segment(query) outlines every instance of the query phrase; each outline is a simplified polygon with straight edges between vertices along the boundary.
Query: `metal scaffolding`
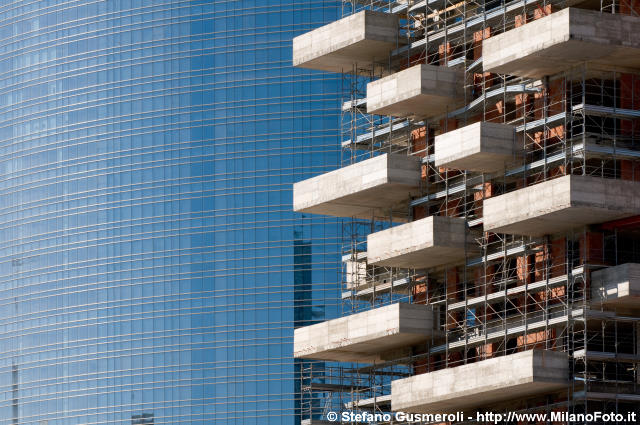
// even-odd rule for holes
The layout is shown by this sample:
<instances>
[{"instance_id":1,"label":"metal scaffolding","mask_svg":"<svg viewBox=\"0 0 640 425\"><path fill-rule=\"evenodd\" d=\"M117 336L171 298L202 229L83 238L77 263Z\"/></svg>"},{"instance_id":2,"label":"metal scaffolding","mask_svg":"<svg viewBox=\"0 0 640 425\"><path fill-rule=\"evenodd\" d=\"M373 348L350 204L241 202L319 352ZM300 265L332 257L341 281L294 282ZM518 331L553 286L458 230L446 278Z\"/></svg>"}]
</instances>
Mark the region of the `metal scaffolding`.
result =
<instances>
[{"instance_id":1,"label":"metal scaffolding","mask_svg":"<svg viewBox=\"0 0 640 425\"><path fill-rule=\"evenodd\" d=\"M640 220L587 226L558 236L528 237L482 232L484 199L570 174L640 181L640 73L581 64L551 77L533 79L482 72L482 40L491 37L570 6L637 15L638 9L624 2L566 0L406 1L343 1L344 16L362 9L380 10L400 15L400 41L387 62L389 74L420 63L464 69L465 87L464 105L428 120L367 115L365 84L381 76L353 71L343 73L343 165L347 165L383 153L404 153L422 158L422 194L410 200L406 208L407 221L434 215L466 218L472 240L481 254L467 252L465 264L425 270L414 270L368 265L366 255L366 235L394 225L390 217L372 217L369 221L352 219L343 225L344 315L397 301L430 304L437 309L445 339L414 347L411 356L367 367L327 367L307 363L302 374L308 418L321 418L329 406L334 410L390 411L390 382L394 378L435 371L537 347L569 353L571 376L569 387L554 394L524 399L508 406L497 404L486 409L539 412L637 411L640 400L640 318L611 312L590 302L590 273L601 268L640 260ZM434 162L434 137L479 120L513 125L524 154L502 173L489 174L437 167Z\"/></svg>"}]
</instances>

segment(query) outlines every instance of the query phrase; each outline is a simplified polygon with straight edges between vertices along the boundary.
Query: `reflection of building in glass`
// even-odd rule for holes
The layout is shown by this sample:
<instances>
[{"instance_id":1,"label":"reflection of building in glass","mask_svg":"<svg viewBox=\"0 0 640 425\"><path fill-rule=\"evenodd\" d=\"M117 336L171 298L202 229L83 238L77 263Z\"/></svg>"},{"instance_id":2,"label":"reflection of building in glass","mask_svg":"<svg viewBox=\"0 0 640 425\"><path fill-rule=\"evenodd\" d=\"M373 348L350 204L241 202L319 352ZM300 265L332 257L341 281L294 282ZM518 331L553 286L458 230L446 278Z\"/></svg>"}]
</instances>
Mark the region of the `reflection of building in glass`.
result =
<instances>
[{"instance_id":1,"label":"reflection of building in glass","mask_svg":"<svg viewBox=\"0 0 640 425\"><path fill-rule=\"evenodd\" d=\"M301 231L294 231L294 239L293 243L294 251L294 297L295 301L294 318L294 326L304 326L310 324L312 320L312 310L309 306L309 300L312 299L312 272L311 267L312 261L312 245L310 240L305 240L301 239Z\"/></svg>"},{"instance_id":2,"label":"reflection of building in glass","mask_svg":"<svg viewBox=\"0 0 640 425\"><path fill-rule=\"evenodd\" d=\"M471 417L475 411L538 413L640 412L640 66L640 2L624 0L618 2L489 0L483 1L344 1L342 18L293 39L293 63L300 68L339 72L350 92L344 97L341 145L350 161L340 168L295 182L294 211L345 219L343 240L351 244L343 256L343 317L298 327L294 336L294 356L301 362L303 418L307 425L326 423L328 411L432 413L464 411Z\"/></svg>"},{"instance_id":3,"label":"reflection of building in glass","mask_svg":"<svg viewBox=\"0 0 640 425\"><path fill-rule=\"evenodd\" d=\"M312 300L320 300L325 297L321 294L314 294L314 287L312 277L313 258L312 253L312 240L302 240L303 235L301 231L294 231L294 278L295 286L294 297L295 301L294 318L294 327L300 327L307 326L317 321L325 319L325 305L312 305ZM296 370L300 372L295 384L296 412L308 411L311 405L313 410L320 409L325 400L322 394L314 394L310 397L302 396L303 388L307 388L311 382L307 375L309 370L317 371L324 368L324 364L320 362L312 362L301 359L294 359Z\"/></svg>"},{"instance_id":4,"label":"reflection of building in glass","mask_svg":"<svg viewBox=\"0 0 640 425\"><path fill-rule=\"evenodd\" d=\"M11 376L11 385L12 407L11 405L12 413L12 425L19 425L19 373L18 366L12 361Z\"/></svg>"},{"instance_id":5,"label":"reflection of building in glass","mask_svg":"<svg viewBox=\"0 0 640 425\"><path fill-rule=\"evenodd\" d=\"M172 424L296 424L296 375L292 349L294 322L315 304L337 298L339 227L337 218L304 217L291 211L291 183L338 166L341 152L338 146L340 77L291 67L291 38L337 16L340 1L263 2L221 1L24 1L0 2L0 336L0 420L10 424L130 424L133 420ZM306 263L317 263L322 272L300 271L295 259L301 255ZM320 297L297 299L296 284L322 289L306 295ZM300 254L294 243L294 229L314 252Z\"/></svg>"},{"instance_id":6,"label":"reflection of building in glass","mask_svg":"<svg viewBox=\"0 0 640 425\"><path fill-rule=\"evenodd\" d=\"M134 415L131 418L131 425L143 425L154 424L154 415L151 413L142 413L144 414Z\"/></svg>"}]
</instances>

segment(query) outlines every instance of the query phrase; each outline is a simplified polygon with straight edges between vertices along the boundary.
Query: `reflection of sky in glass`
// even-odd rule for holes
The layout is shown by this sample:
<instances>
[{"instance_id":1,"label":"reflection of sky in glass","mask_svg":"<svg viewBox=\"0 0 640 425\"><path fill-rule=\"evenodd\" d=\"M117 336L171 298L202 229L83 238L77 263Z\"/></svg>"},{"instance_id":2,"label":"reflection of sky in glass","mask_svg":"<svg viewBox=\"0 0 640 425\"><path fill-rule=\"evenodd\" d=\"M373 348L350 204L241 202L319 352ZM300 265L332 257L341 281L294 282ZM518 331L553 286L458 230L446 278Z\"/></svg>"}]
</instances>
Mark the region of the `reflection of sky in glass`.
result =
<instances>
[{"instance_id":1,"label":"reflection of sky in glass","mask_svg":"<svg viewBox=\"0 0 640 425\"><path fill-rule=\"evenodd\" d=\"M290 68L291 37L336 18L338 3L325 1L69 1L52 0L36 2L20 1L0 4L0 358L0 424L160 424L295 424L294 366L290 347L295 314L300 322L309 318L312 281L318 304L335 303L339 228L337 221L291 213L291 183L338 165L338 77Z\"/></svg>"}]
</instances>

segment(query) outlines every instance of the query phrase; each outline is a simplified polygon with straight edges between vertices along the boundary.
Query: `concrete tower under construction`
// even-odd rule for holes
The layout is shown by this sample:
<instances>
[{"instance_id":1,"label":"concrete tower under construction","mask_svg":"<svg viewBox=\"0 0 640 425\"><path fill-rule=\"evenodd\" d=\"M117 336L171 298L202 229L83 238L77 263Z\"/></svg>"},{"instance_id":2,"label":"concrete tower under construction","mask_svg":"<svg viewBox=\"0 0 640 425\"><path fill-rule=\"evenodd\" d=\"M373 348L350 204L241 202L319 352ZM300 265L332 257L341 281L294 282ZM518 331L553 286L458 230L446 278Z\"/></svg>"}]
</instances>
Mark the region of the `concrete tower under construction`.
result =
<instances>
[{"instance_id":1,"label":"concrete tower under construction","mask_svg":"<svg viewBox=\"0 0 640 425\"><path fill-rule=\"evenodd\" d=\"M466 0L344 1L342 18L293 39L293 63L299 67L342 74L342 168L294 184L294 210L343 218L342 263L342 317L295 329L294 356L300 359L302 424L327 424L329 413L427 414L465 412L463 422L483 422L482 412L553 415L566 423L586 422L592 412L619 414L621 423L640 410L640 2L636 0ZM511 416L510 423L536 423ZM395 415L386 422L401 423Z\"/></svg>"}]
</instances>

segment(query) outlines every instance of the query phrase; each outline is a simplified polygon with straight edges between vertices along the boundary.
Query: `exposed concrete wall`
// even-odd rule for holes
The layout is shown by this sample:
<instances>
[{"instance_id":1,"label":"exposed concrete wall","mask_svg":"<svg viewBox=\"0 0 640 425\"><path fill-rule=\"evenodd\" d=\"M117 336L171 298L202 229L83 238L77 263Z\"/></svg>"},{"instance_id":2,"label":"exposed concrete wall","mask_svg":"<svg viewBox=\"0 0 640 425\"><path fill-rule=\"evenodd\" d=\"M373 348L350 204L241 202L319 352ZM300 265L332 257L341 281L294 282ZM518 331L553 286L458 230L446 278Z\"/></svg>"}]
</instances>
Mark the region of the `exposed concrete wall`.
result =
<instances>
[{"instance_id":1,"label":"exposed concrete wall","mask_svg":"<svg viewBox=\"0 0 640 425\"><path fill-rule=\"evenodd\" d=\"M574 175L565 176L517 190L497 197L486 199L483 206L484 222L484 230L499 233L538 236L563 232L580 226L605 222L630 216L640 214L640 182L599 178L590 176Z\"/></svg>"},{"instance_id":2,"label":"exposed concrete wall","mask_svg":"<svg viewBox=\"0 0 640 425\"><path fill-rule=\"evenodd\" d=\"M344 261L345 269L345 283L347 289L352 289L360 285L363 287L366 281L367 273L367 263L363 261L348 260Z\"/></svg>"},{"instance_id":3,"label":"exposed concrete wall","mask_svg":"<svg viewBox=\"0 0 640 425\"><path fill-rule=\"evenodd\" d=\"M517 146L514 127L509 125L489 122L478 122L435 137L435 165L438 167L442 166L450 168L490 173L504 170L506 164L512 163L521 158L521 147Z\"/></svg>"},{"instance_id":4,"label":"exposed concrete wall","mask_svg":"<svg viewBox=\"0 0 640 425\"><path fill-rule=\"evenodd\" d=\"M640 68L640 18L621 14L602 13L583 9L567 8L543 18L487 39L483 40L483 71L537 78L558 73L584 62L588 62L600 65L635 68Z\"/></svg>"},{"instance_id":5,"label":"exposed concrete wall","mask_svg":"<svg viewBox=\"0 0 640 425\"><path fill-rule=\"evenodd\" d=\"M592 302L596 307L601 303L609 306L627 308L635 308L640 307L640 264L633 263L624 264L595 271L591 275L591 292Z\"/></svg>"},{"instance_id":6,"label":"exposed concrete wall","mask_svg":"<svg viewBox=\"0 0 640 425\"><path fill-rule=\"evenodd\" d=\"M468 254L477 251L468 232L464 218L455 217L431 216L425 218L368 235L367 240L367 256L369 264L417 269L433 267L463 261L465 257L465 246Z\"/></svg>"},{"instance_id":7,"label":"exposed concrete wall","mask_svg":"<svg viewBox=\"0 0 640 425\"><path fill-rule=\"evenodd\" d=\"M295 211L342 217L353 217L370 219L374 213L388 218L390 214L397 220L405 219L407 207L397 208L397 214L388 211L409 200L411 196L417 194L420 184L420 157L395 154L385 154L293 184L293 205Z\"/></svg>"},{"instance_id":8,"label":"exposed concrete wall","mask_svg":"<svg viewBox=\"0 0 640 425\"><path fill-rule=\"evenodd\" d=\"M294 333L294 357L336 361L370 363L399 356L407 355L411 346L429 340L433 337L439 337L440 333L437 329L437 319L431 307L426 305L398 303L296 329Z\"/></svg>"},{"instance_id":9,"label":"exposed concrete wall","mask_svg":"<svg viewBox=\"0 0 640 425\"><path fill-rule=\"evenodd\" d=\"M398 46L398 16L393 14L365 10L349 16L294 38L293 43L293 65L299 67L334 72L350 72L355 64L364 69L372 69L372 63L387 61L389 53Z\"/></svg>"},{"instance_id":10,"label":"exposed concrete wall","mask_svg":"<svg viewBox=\"0 0 640 425\"><path fill-rule=\"evenodd\" d=\"M521 397L557 391L568 387L569 365L566 353L543 350L530 350L523 352L495 358L453 368L445 369L398 380L392 382L392 410L416 413L439 413L473 409L481 407L485 408L492 404Z\"/></svg>"},{"instance_id":11,"label":"exposed concrete wall","mask_svg":"<svg viewBox=\"0 0 640 425\"><path fill-rule=\"evenodd\" d=\"M464 75L461 70L450 68L423 64L419 64L407 69L367 84L367 112L373 114L399 116L409 116L421 118L443 114L448 110L453 109L464 100Z\"/></svg>"}]
</instances>

